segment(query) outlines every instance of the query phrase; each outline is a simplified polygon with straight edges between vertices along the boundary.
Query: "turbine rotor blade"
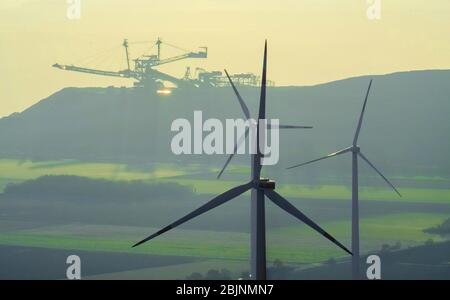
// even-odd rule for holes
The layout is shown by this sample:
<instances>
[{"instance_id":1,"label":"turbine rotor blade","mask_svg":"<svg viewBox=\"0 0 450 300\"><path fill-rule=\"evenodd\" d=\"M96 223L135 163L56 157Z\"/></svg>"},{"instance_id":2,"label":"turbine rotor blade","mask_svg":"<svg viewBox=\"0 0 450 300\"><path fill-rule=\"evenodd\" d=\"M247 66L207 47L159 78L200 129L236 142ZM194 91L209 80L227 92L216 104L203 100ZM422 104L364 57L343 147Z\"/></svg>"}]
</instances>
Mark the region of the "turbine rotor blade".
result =
<instances>
[{"instance_id":1,"label":"turbine rotor blade","mask_svg":"<svg viewBox=\"0 0 450 300\"><path fill-rule=\"evenodd\" d=\"M259 110L259 120L264 119L265 119L266 109L266 83L267 77L266 79L267 67L267 39L265 42L264 50L263 67L261 83L260 103Z\"/></svg>"},{"instance_id":2,"label":"turbine rotor blade","mask_svg":"<svg viewBox=\"0 0 450 300\"><path fill-rule=\"evenodd\" d=\"M310 219L294 206L280 195L274 191L266 189L264 192L268 198L278 206L310 227L332 242L339 247L351 255L353 253L318 225Z\"/></svg>"},{"instance_id":3,"label":"turbine rotor blade","mask_svg":"<svg viewBox=\"0 0 450 300\"><path fill-rule=\"evenodd\" d=\"M225 163L225 164L219 173L217 177L217 179L219 179L223 173L234 156L237 152L238 147L244 142L247 137L249 133L249 128L247 127L245 132L244 135L241 136L236 144L235 143L234 152L231 154L230 154Z\"/></svg>"},{"instance_id":4,"label":"turbine rotor blade","mask_svg":"<svg viewBox=\"0 0 450 300\"><path fill-rule=\"evenodd\" d=\"M277 128L280 129L311 129L314 127L310 126L292 125L273 125L269 123L267 125L268 130Z\"/></svg>"},{"instance_id":5,"label":"turbine rotor blade","mask_svg":"<svg viewBox=\"0 0 450 300\"><path fill-rule=\"evenodd\" d=\"M351 149L351 147L349 147L344 149L343 149L339 151L332 153L320 158L316 159L303 163L292 166L287 168L287 169L291 169L309 164L315 162L325 159L340 155L344 153L349 152Z\"/></svg>"},{"instance_id":6,"label":"turbine rotor blade","mask_svg":"<svg viewBox=\"0 0 450 300\"><path fill-rule=\"evenodd\" d=\"M261 130L259 125L260 125L261 120L266 120L263 122L267 122L266 117L266 85L267 77L266 79L267 71L267 41L266 39L264 49L263 66L261 84L260 101L259 106L259 110L257 124L257 157L258 157L255 161L256 165L255 166L256 171L255 174L259 174L261 169L260 159L265 151L266 150L260 148L261 144L260 139L266 136L265 127ZM262 146L264 147L265 143L264 142Z\"/></svg>"},{"instance_id":7,"label":"turbine rotor blade","mask_svg":"<svg viewBox=\"0 0 450 300\"><path fill-rule=\"evenodd\" d=\"M167 226L137 243L131 247L135 247L144 243L172 229L200 215L212 209L225 203L242 194L247 191L254 186L253 182L249 182L249 183L235 187L229 190L214 198L208 202L192 212L178 220Z\"/></svg>"},{"instance_id":8,"label":"turbine rotor blade","mask_svg":"<svg viewBox=\"0 0 450 300\"><path fill-rule=\"evenodd\" d=\"M368 98L372 83L372 78L369 83L369 85L366 94L363 106L358 123L356 131L354 137L353 141L353 145L356 145L359 135L362 124L364 114Z\"/></svg>"},{"instance_id":9,"label":"turbine rotor blade","mask_svg":"<svg viewBox=\"0 0 450 300\"><path fill-rule=\"evenodd\" d=\"M224 70L229 81L235 93L243 111L246 119L250 119L250 113L248 108L241 96L234 84L226 69Z\"/></svg>"},{"instance_id":10,"label":"turbine rotor blade","mask_svg":"<svg viewBox=\"0 0 450 300\"><path fill-rule=\"evenodd\" d=\"M220 178L224 172L228 165L232 159L234 157L235 153L233 153L229 155L223 167L217 176L217 179L221 179Z\"/></svg>"},{"instance_id":11,"label":"turbine rotor blade","mask_svg":"<svg viewBox=\"0 0 450 300\"><path fill-rule=\"evenodd\" d=\"M358 155L371 167L378 173L391 188L401 197L403 197L402 196L398 190L396 188L381 172L369 161L367 157L366 157L360 152L358 152Z\"/></svg>"}]
</instances>

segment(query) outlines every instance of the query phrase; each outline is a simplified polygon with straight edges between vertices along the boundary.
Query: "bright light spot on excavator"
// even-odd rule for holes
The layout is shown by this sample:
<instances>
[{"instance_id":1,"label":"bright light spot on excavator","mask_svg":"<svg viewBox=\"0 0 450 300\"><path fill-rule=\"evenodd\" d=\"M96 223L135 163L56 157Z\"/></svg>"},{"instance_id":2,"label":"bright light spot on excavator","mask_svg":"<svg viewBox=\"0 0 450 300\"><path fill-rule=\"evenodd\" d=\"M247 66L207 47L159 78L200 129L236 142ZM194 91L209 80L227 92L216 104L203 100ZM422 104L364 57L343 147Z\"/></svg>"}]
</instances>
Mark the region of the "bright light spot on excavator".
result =
<instances>
[{"instance_id":1,"label":"bright light spot on excavator","mask_svg":"<svg viewBox=\"0 0 450 300\"><path fill-rule=\"evenodd\" d=\"M160 89L156 91L158 93L156 94L163 95L169 95L173 92L169 89Z\"/></svg>"}]
</instances>

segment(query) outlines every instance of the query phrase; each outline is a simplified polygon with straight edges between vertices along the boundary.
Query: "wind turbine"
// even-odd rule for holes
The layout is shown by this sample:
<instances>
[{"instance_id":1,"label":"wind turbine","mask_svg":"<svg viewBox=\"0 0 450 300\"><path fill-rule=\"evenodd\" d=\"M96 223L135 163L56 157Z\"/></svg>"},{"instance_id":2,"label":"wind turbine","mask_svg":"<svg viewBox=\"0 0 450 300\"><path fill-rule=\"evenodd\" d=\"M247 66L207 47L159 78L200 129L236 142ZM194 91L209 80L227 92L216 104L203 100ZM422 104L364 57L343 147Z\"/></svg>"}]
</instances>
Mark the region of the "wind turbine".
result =
<instances>
[{"instance_id":1,"label":"wind turbine","mask_svg":"<svg viewBox=\"0 0 450 300\"><path fill-rule=\"evenodd\" d=\"M265 122L266 108L266 76L267 54L267 41L265 42L264 54L259 111L259 117L257 122L256 133L258 144L256 154L252 154L251 173L251 180L244 184L235 187L217 196L197 209L132 246L135 247L152 239L194 218L227 202L250 190L251 190L251 221L252 225L251 258L252 271L251 272L253 279L262 280L266 280L266 251L265 228L265 198L266 196L275 204L307 225L350 254L349 250L284 198L275 191L275 182L261 177L260 176L262 166L261 161L263 153L259 147L259 139L265 137L265 132L260 132L259 122ZM238 99L241 104L245 114L249 116L248 109L234 85L232 85ZM303 126L286 126L286 128L303 128ZM243 138L248 135L247 131ZM230 158L224 168L229 162Z\"/></svg>"},{"instance_id":2,"label":"wind turbine","mask_svg":"<svg viewBox=\"0 0 450 300\"><path fill-rule=\"evenodd\" d=\"M291 169L336 156L349 152L352 152L352 254L353 252L352 261L352 275L353 279L360 279L360 267L359 263L360 259L359 234L359 211L358 188L358 157L367 163L375 172L379 174L390 187L401 197L401 195L395 187L369 160L361 151L361 150L357 143L368 98L372 83L372 80L370 80L362 109L354 136L352 145L351 146L317 159L312 160L307 162L292 166L286 169Z\"/></svg>"}]
</instances>

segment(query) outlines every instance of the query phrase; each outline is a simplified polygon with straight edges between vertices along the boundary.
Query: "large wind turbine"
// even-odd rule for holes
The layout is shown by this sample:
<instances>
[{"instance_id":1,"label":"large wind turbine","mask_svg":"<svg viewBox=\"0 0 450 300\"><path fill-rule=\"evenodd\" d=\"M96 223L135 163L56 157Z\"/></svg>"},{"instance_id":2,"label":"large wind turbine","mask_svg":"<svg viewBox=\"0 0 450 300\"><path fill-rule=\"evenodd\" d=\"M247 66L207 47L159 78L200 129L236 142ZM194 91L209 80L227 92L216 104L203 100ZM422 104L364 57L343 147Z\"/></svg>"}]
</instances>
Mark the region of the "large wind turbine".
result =
<instances>
[{"instance_id":1,"label":"large wind turbine","mask_svg":"<svg viewBox=\"0 0 450 300\"><path fill-rule=\"evenodd\" d=\"M352 254L353 252L352 261L352 273L353 279L360 279L360 253L359 240L360 242L359 233L359 212L358 189L358 156L366 162L375 172L379 174L390 187L401 197L401 195L392 183L377 169L361 151L357 143L368 98L372 83L372 80L370 80L362 109L354 136L352 145L351 146L317 159L289 167L288 169L290 169L302 166L325 159L340 155L348 152L352 152Z\"/></svg>"},{"instance_id":2,"label":"large wind turbine","mask_svg":"<svg viewBox=\"0 0 450 300\"><path fill-rule=\"evenodd\" d=\"M272 202L307 225L350 254L352 253L344 246L275 191L275 182L264 178L260 177L262 165L261 160L264 152L259 147L259 139L265 137L265 132L258 127L255 128L258 144L256 154L252 154L251 175L251 181L233 188L217 196L197 209L132 246L137 246L154 238L198 216L229 201L250 190L252 203L251 208L252 236L251 246L252 262L252 269L251 273L253 279L262 280L266 279L266 252L265 229L265 196L267 196ZM267 54L267 41L265 44L263 66L260 98L259 113L257 125L261 122L265 122L266 112L266 76ZM248 113L248 109L233 84L233 88L244 111ZM279 126L287 128L302 128L302 126ZM239 139L243 140L248 133Z\"/></svg>"},{"instance_id":3,"label":"large wind turbine","mask_svg":"<svg viewBox=\"0 0 450 300\"><path fill-rule=\"evenodd\" d=\"M260 218L261 204L264 200L260 200L258 194L258 190L254 188L251 191L251 209L250 213L251 225L251 230L250 234L251 238L251 258L250 256L251 273L254 278L261 278L262 276L257 275L266 270L265 261L265 242L261 241L264 245L262 247L258 245L259 240L258 238L261 234L261 229L260 222L265 223L264 218L261 222ZM228 70L224 70L227 77L241 107L245 118L249 125L243 135L240 136L234 148L234 152L230 154L221 170L218 174L217 178L219 179L236 153L239 147L244 143L248 136L250 128L255 129L259 126L254 119L251 118L250 112L245 102L238 91L227 71ZM254 164L259 162L259 169L261 169L261 161L257 158L255 154L251 154L251 176L253 181L259 178L262 180L258 174L258 166ZM260 104L260 115L261 113L261 104L263 100L265 103L266 79L266 47L265 49L262 85ZM311 126L281 125L277 125L278 129L311 129ZM267 123L267 129L275 129L274 125ZM264 248L264 253L262 256L258 250ZM261 138L265 138L265 134L261 132ZM269 185L271 181L265 179ZM264 265L263 267L261 261L264 261ZM265 112L265 104L264 105L263 109ZM258 141L258 150L259 148L259 140ZM248 141L251 143L254 141ZM263 116L265 119L265 114Z\"/></svg>"}]
</instances>

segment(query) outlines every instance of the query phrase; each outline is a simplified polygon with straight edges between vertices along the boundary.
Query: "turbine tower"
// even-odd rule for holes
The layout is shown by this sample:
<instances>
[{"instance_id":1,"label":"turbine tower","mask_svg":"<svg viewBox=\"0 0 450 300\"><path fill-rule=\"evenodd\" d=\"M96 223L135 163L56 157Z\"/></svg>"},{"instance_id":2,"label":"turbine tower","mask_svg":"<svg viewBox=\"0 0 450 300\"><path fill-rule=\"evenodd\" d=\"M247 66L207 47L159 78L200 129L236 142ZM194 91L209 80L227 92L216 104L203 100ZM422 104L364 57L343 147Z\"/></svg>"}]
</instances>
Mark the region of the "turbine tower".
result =
<instances>
[{"instance_id":1,"label":"turbine tower","mask_svg":"<svg viewBox=\"0 0 450 300\"><path fill-rule=\"evenodd\" d=\"M252 154L251 171L251 180L244 184L235 187L217 196L197 209L137 243L133 247L140 245L192 219L229 201L250 190L251 190L251 207L252 239L251 243L252 267L252 278L258 280L266 280L266 251L265 228L265 197L268 197L272 202L310 227L341 248L348 253L351 254L349 250L279 194L275 190L275 182L264 178L260 177L262 165L261 161L264 151L258 147L260 139L265 138L265 130L260 131L260 122L265 122L266 113L266 77L267 55L267 41L265 42L264 54L259 111L256 134L258 144L256 154ZM247 107L233 83L233 88L246 116L250 115ZM280 125L280 128L310 128L303 126L284 126ZM243 141L248 134L248 129L241 138L238 143ZM224 168L227 166L233 155L231 155ZM235 151L236 151L238 144L236 144ZM269 123L268 128L272 128Z\"/></svg>"},{"instance_id":2,"label":"turbine tower","mask_svg":"<svg viewBox=\"0 0 450 300\"><path fill-rule=\"evenodd\" d=\"M359 228L359 210L358 187L358 157L367 163L375 172L379 174L388 185L401 197L401 195L395 187L369 160L361 151L361 150L357 143L365 111L368 98L372 83L371 79L366 93L364 102L355 133L354 135L353 142L351 146L317 159L316 159L303 163L292 166L286 169L291 169L329 158L343 154L348 152L352 152L352 254L353 252L352 261L352 275L353 279L360 279L360 248L359 243L360 239Z\"/></svg>"}]
</instances>

